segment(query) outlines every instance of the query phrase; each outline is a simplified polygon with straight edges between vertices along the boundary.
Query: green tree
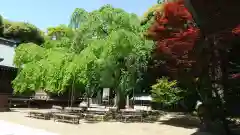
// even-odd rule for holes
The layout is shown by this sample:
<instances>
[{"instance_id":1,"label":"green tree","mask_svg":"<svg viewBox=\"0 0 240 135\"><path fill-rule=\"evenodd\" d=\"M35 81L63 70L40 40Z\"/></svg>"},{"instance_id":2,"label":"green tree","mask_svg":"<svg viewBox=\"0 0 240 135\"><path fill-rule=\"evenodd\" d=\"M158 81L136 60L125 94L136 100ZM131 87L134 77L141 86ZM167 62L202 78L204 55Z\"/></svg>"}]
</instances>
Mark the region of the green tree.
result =
<instances>
[{"instance_id":1,"label":"green tree","mask_svg":"<svg viewBox=\"0 0 240 135\"><path fill-rule=\"evenodd\" d=\"M152 86L151 94L154 102L161 103L163 103L167 105L171 105L175 104L184 97L182 96L183 90L177 86L177 82L176 80L172 81L169 81L169 79L165 77L164 77L156 81L158 82Z\"/></svg>"},{"instance_id":2,"label":"green tree","mask_svg":"<svg viewBox=\"0 0 240 135\"><path fill-rule=\"evenodd\" d=\"M118 99L118 108L125 108L125 101L126 94L129 94L134 87L140 76L141 72L139 72L145 68L148 58L149 54L152 48L152 42L148 42L142 37L141 33L143 30L140 25L140 21L136 15L127 13L121 9L114 8L109 5L105 5L98 10L91 12L87 22L82 24L82 27L80 27L80 31L83 36L87 36L83 39L89 39L85 43L95 44L100 47L99 50L101 51L96 51L96 56L100 56L97 61L100 74L100 82L102 87L108 87L112 88L116 91Z\"/></svg>"},{"instance_id":3,"label":"green tree","mask_svg":"<svg viewBox=\"0 0 240 135\"><path fill-rule=\"evenodd\" d=\"M29 23L21 22L11 22L7 20L4 20L4 37L9 39L13 39L20 42L21 43L26 43L31 42L39 45L43 43L44 41L43 33L44 35L44 33L35 26Z\"/></svg>"},{"instance_id":4,"label":"green tree","mask_svg":"<svg viewBox=\"0 0 240 135\"><path fill-rule=\"evenodd\" d=\"M51 39L54 38L59 39L63 37L66 37L72 39L74 36L74 31L70 28L65 25L60 25L56 27L51 27L47 28L47 37L48 35Z\"/></svg>"},{"instance_id":5,"label":"green tree","mask_svg":"<svg viewBox=\"0 0 240 135\"><path fill-rule=\"evenodd\" d=\"M114 88L117 94L118 108L125 108L126 95L133 90L136 86L137 81L141 78L141 74L146 68L147 62L150 55L149 54L152 48L152 43L146 41L138 35L136 33L120 29L120 30L112 32L107 40L105 44L100 58L101 70L101 79L102 83L106 85L110 85L110 88Z\"/></svg>"},{"instance_id":6,"label":"green tree","mask_svg":"<svg viewBox=\"0 0 240 135\"><path fill-rule=\"evenodd\" d=\"M16 93L21 93L27 90L30 91L35 91L41 89L43 89L48 92L53 93L62 93L67 88L68 84L65 83L65 84L60 81L64 79L63 78L65 73L64 67L68 65L70 63L66 63L72 59L72 57L71 53L65 52L67 51L63 48L58 47L52 48L46 48L40 47L34 44L21 44L16 50L16 54L14 60L15 65L20 68L20 71L16 78L14 79L13 84Z\"/></svg>"},{"instance_id":7,"label":"green tree","mask_svg":"<svg viewBox=\"0 0 240 135\"><path fill-rule=\"evenodd\" d=\"M69 27L75 29L76 29L80 28L81 24L87 20L88 16L88 12L83 9L77 8L76 8L72 14L70 20L70 22Z\"/></svg>"},{"instance_id":8,"label":"green tree","mask_svg":"<svg viewBox=\"0 0 240 135\"><path fill-rule=\"evenodd\" d=\"M21 67L21 71L13 82L14 86L16 92L21 92L25 90L30 90L34 91L38 89L43 89L46 91L56 93L62 93L71 87L71 89L76 89L81 86L85 86L85 91L88 97L97 90L102 87L109 87L116 91L118 99L118 108L124 108L126 95L130 93L135 88L136 84L141 78L141 73L145 70L153 44L151 41L146 41L144 37L141 33L143 30L140 25L140 21L135 14L130 14L120 9L114 8L109 5L106 5L97 10L87 13L87 19L81 22L80 27L74 30L74 36L71 40L65 33L62 38L58 38L54 41L50 40L45 42L35 54L31 53L25 56L24 54L37 49L37 45L31 45L31 47L27 47L27 44L22 44L17 48L15 58L15 64ZM36 73L32 73L35 67ZM30 81L32 76L33 81Z\"/></svg>"}]
</instances>

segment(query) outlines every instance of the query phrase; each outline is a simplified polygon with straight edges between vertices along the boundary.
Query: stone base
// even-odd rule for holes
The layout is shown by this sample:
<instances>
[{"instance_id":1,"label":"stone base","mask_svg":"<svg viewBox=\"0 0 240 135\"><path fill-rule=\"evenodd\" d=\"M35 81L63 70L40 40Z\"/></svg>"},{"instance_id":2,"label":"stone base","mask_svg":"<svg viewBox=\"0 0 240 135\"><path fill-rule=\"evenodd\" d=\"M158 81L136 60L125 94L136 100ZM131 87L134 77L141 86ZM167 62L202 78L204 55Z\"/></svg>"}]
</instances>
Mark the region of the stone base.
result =
<instances>
[{"instance_id":1,"label":"stone base","mask_svg":"<svg viewBox=\"0 0 240 135\"><path fill-rule=\"evenodd\" d=\"M10 96L5 94L0 94L0 112L7 111L9 110L8 98Z\"/></svg>"}]
</instances>

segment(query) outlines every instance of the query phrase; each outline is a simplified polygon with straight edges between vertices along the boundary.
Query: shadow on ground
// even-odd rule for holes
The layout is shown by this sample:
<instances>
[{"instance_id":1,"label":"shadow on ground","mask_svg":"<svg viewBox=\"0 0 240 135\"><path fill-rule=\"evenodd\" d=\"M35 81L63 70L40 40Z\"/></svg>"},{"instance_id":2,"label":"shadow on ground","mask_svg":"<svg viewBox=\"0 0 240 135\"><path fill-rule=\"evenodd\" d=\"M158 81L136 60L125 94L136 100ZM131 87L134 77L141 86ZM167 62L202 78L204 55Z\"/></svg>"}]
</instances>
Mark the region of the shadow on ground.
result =
<instances>
[{"instance_id":1,"label":"shadow on ground","mask_svg":"<svg viewBox=\"0 0 240 135\"><path fill-rule=\"evenodd\" d=\"M240 135L240 124L238 123L233 122L235 121L229 121L228 125L231 133L227 135ZM190 134L193 135L219 135L223 132L220 131L218 126L214 127L213 128L213 133L215 130L215 134L212 134L204 132L199 129L196 133Z\"/></svg>"},{"instance_id":2,"label":"shadow on ground","mask_svg":"<svg viewBox=\"0 0 240 135\"><path fill-rule=\"evenodd\" d=\"M187 128L191 129L200 127L200 122L198 118L191 116L179 116L171 118L170 118L166 120L160 120L160 123L163 124L174 126L179 127Z\"/></svg>"},{"instance_id":3,"label":"shadow on ground","mask_svg":"<svg viewBox=\"0 0 240 135\"><path fill-rule=\"evenodd\" d=\"M192 134L190 135L220 135L218 134L213 134L205 132L198 131ZM231 135L240 135L239 129L238 131L234 130L236 131L232 131Z\"/></svg>"},{"instance_id":4,"label":"shadow on ground","mask_svg":"<svg viewBox=\"0 0 240 135\"><path fill-rule=\"evenodd\" d=\"M197 131L198 132L196 132L190 135L214 135L210 133Z\"/></svg>"},{"instance_id":5,"label":"shadow on ground","mask_svg":"<svg viewBox=\"0 0 240 135\"><path fill-rule=\"evenodd\" d=\"M84 120L83 124L84 123L91 124L95 124L100 122L101 121L93 120Z\"/></svg>"},{"instance_id":6,"label":"shadow on ground","mask_svg":"<svg viewBox=\"0 0 240 135\"><path fill-rule=\"evenodd\" d=\"M233 124L229 126L233 134L234 135L240 135L240 125L238 124Z\"/></svg>"}]
</instances>

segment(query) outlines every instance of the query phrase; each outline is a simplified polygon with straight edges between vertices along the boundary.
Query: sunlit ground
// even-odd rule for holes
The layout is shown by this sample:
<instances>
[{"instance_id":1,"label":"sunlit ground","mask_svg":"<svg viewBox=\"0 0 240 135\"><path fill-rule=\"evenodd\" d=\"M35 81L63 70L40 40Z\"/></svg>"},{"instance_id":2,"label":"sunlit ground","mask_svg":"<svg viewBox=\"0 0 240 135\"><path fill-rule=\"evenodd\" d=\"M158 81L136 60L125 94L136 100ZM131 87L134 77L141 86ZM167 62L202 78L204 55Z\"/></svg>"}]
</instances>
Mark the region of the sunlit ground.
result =
<instances>
[{"instance_id":1,"label":"sunlit ground","mask_svg":"<svg viewBox=\"0 0 240 135\"><path fill-rule=\"evenodd\" d=\"M44 130L33 128L26 126L22 125L9 122L1 120L0 121L0 126L1 128L0 135L59 135L55 133L48 132Z\"/></svg>"},{"instance_id":2,"label":"sunlit ground","mask_svg":"<svg viewBox=\"0 0 240 135\"><path fill-rule=\"evenodd\" d=\"M195 124L191 125L184 125L184 123L175 125L169 121L167 117L162 118L159 122L153 123L132 123L110 122L105 122L89 123L82 120L79 125L75 125L66 123L59 123L52 120L42 120L25 117L27 114L27 109L22 109L24 110L19 110L11 112L4 112L0 113L0 135L58 135L103 135L151 135L191 135L196 132L197 128L196 129Z\"/></svg>"}]
</instances>

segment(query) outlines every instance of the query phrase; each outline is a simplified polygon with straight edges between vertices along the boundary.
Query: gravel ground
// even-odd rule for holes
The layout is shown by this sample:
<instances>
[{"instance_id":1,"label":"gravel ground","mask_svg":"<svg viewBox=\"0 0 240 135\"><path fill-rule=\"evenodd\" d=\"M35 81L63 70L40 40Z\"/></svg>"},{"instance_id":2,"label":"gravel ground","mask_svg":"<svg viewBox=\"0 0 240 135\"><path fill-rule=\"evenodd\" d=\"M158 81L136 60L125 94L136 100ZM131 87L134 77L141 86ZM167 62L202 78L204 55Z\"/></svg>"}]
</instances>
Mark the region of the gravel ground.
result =
<instances>
[{"instance_id":1,"label":"gravel ground","mask_svg":"<svg viewBox=\"0 0 240 135\"><path fill-rule=\"evenodd\" d=\"M186 128L171 126L160 122L156 123L131 123L109 122L89 123L82 121L81 121L79 125L75 125L66 123L61 123L55 122L52 120L43 120L30 118L26 117L27 113L26 114L27 110L17 110L19 111L9 112L1 112L0 115L0 120L18 124L23 125L27 127L30 127L43 130L61 135L80 135L78 134L85 135L131 135L160 135L158 134L165 135L196 135L196 134L192 134L196 132L196 128ZM168 117L163 117L164 119L168 119Z\"/></svg>"},{"instance_id":2,"label":"gravel ground","mask_svg":"<svg viewBox=\"0 0 240 135\"><path fill-rule=\"evenodd\" d=\"M48 132L42 129L31 128L31 127L26 126L14 123L1 120L0 121L0 126L1 128L0 135L59 135L59 134Z\"/></svg>"}]
</instances>

